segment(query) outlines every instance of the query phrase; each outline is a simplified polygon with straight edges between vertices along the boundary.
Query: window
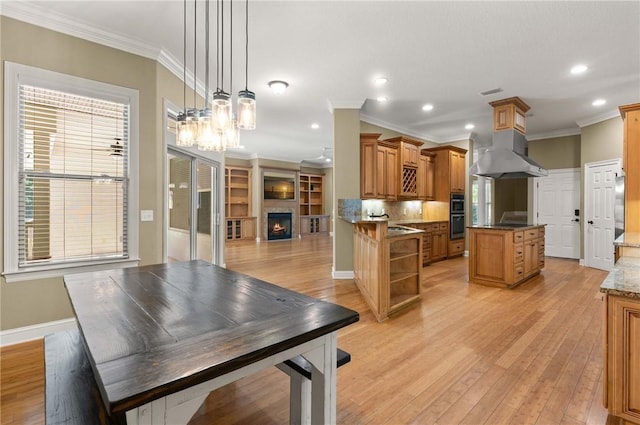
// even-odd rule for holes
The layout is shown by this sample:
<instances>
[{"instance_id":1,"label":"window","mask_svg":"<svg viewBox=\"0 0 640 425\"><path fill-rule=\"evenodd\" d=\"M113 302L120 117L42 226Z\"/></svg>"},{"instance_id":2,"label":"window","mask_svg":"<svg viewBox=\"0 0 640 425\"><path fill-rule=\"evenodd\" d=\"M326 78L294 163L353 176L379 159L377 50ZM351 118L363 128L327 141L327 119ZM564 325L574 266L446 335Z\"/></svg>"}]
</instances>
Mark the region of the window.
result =
<instances>
[{"instance_id":1,"label":"window","mask_svg":"<svg viewBox=\"0 0 640 425\"><path fill-rule=\"evenodd\" d=\"M485 224L492 223L492 179L484 178L485 184L485 201L483 205L484 209L485 217ZM479 190L478 179L474 178L472 182L472 224L477 226L478 222L478 218L479 198L478 194Z\"/></svg>"},{"instance_id":2,"label":"window","mask_svg":"<svg viewBox=\"0 0 640 425\"><path fill-rule=\"evenodd\" d=\"M5 276L8 281L60 275L78 268L113 267L114 262L128 263L137 260L136 192L129 166L134 156L134 119L137 115L137 91L14 64L7 64L5 106L9 113L5 132L5 235Z\"/></svg>"}]
</instances>

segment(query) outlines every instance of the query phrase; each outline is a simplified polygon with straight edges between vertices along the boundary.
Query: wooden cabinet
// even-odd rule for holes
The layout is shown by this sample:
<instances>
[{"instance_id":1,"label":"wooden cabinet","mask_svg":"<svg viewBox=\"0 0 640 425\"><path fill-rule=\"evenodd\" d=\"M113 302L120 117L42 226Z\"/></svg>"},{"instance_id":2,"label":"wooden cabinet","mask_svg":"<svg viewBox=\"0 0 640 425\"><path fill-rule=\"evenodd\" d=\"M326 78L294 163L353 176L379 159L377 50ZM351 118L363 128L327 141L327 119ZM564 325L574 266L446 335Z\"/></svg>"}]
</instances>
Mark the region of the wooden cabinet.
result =
<instances>
[{"instance_id":1,"label":"wooden cabinet","mask_svg":"<svg viewBox=\"0 0 640 425\"><path fill-rule=\"evenodd\" d=\"M509 129L515 129L524 134L526 133L525 113L531 108L518 97L513 97L488 103L493 107L494 119L493 130L497 131Z\"/></svg>"},{"instance_id":2,"label":"wooden cabinet","mask_svg":"<svg viewBox=\"0 0 640 425\"><path fill-rule=\"evenodd\" d=\"M387 222L360 222L354 224L354 269L355 281L362 294L378 321L382 321L386 319L392 314L420 300L421 286L422 254L422 234L418 232L392 237L388 237Z\"/></svg>"},{"instance_id":3,"label":"wooden cabinet","mask_svg":"<svg viewBox=\"0 0 640 425\"><path fill-rule=\"evenodd\" d=\"M435 180L435 195L434 200L445 202L449 202L451 193L464 193L466 188L467 169L466 168L466 150L464 149L452 146L444 146L440 147L423 149L423 152L434 154L435 164L434 176Z\"/></svg>"},{"instance_id":4,"label":"wooden cabinet","mask_svg":"<svg viewBox=\"0 0 640 425\"><path fill-rule=\"evenodd\" d=\"M246 240L256 239L256 218L250 216L251 212L251 170L243 167L231 167L225 167L225 235L227 241Z\"/></svg>"},{"instance_id":5,"label":"wooden cabinet","mask_svg":"<svg viewBox=\"0 0 640 425\"><path fill-rule=\"evenodd\" d=\"M250 240L256 238L256 217L245 217L243 218L228 218L225 220L226 226L226 241Z\"/></svg>"},{"instance_id":6,"label":"wooden cabinet","mask_svg":"<svg viewBox=\"0 0 640 425\"><path fill-rule=\"evenodd\" d=\"M435 180L434 176L435 172L435 164L434 155L423 151L419 157L418 161L417 182L417 197L421 200L433 200L435 197L435 185L434 187Z\"/></svg>"},{"instance_id":7,"label":"wooden cabinet","mask_svg":"<svg viewBox=\"0 0 640 425\"><path fill-rule=\"evenodd\" d=\"M415 228L424 232L422 236L422 265L427 265L433 262L443 260L447 258L447 245L448 223L444 221L440 222L422 223L411 223L406 225L409 227Z\"/></svg>"},{"instance_id":8,"label":"wooden cabinet","mask_svg":"<svg viewBox=\"0 0 640 425\"><path fill-rule=\"evenodd\" d=\"M396 147L399 154L397 169L398 175L397 179L398 187L397 191L398 197L406 199L419 199L418 188L418 169L420 160L420 146L424 143L404 136L394 138L386 139L383 142L389 146Z\"/></svg>"},{"instance_id":9,"label":"wooden cabinet","mask_svg":"<svg viewBox=\"0 0 640 425\"><path fill-rule=\"evenodd\" d=\"M469 278L471 282L500 287L512 287L539 273L544 266L544 226L536 226L520 230L516 230L475 227L469 228Z\"/></svg>"},{"instance_id":10,"label":"wooden cabinet","mask_svg":"<svg viewBox=\"0 0 640 425\"><path fill-rule=\"evenodd\" d=\"M640 103L620 107L620 112L623 119L623 166L625 173L625 233L640 233L640 166L637 159L640 158Z\"/></svg>"},{"instance_id":11,"label":"wooden cabinet","mask_svg":"<svg viewBox=\"0 0 640 425\"><path fill-rule=\"evenodd\" d=\"M324 233L325 235L329 229L329 215L312 215L310 216L300 216L300 235L312 235Z\"/></svg>"},{"instance_id":12,"label":"wooden cabinet","mask_svg":"<svg viewBox=\"0 0 640 425\"><path fill-rule=\"evenodd\" d=\"M378 145L377 149L376 184L376 199L396 200L398 196L398 158L398 149L390 146Z\"/></svg>"},{"instance_id":13,"label":"wooden cabinet","mask_svg":"<svg viewBox=\"0 0 640 425\"><path fill-rule=\"evenodd\" d=\"M300 174L299 179L299 196L300 216L316 215L324 215L324 194L323 190L324 184L324 176L320 175L306 174Z\"/></svg>"},{"instance_id":14,"label":"wooden cabinet","mask_svg":"<svg viewBox=\"0 0 640 425\"><path fill-rule=\"evenodd\" d=\"M640 299L605 294L604 299L605 342L604 346L605 362L603 373L604 389L603 393L605 405L611 414L636 423L640 423Z\"/></svg>"},{"instance_id":15,"label":"wooden cabinet","mask_svg":"<svg viewBox=\"0 0 640 425\"><path fill-rule=\"evenodd\" d=\"M457 239L455 240L450 240L448 244L448 258L464 255L465 242L465 239Z\"/></svg>"}]
</instances>

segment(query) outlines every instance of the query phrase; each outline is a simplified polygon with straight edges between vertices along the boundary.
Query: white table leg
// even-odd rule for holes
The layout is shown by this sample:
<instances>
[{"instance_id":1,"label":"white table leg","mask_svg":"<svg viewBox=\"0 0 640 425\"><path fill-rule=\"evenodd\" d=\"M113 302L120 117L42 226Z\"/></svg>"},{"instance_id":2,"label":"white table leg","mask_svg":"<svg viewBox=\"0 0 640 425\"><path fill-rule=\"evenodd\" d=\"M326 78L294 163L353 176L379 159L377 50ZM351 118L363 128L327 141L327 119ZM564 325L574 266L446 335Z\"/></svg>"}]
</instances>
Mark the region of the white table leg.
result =
<instances>
[{"instance_id":1,"label":"white table leg","mask_svg":"<svg viewBox=\"0 0 640 425\"><path fill-rule=\"evenodd\" d=\"M164 397L147 404L126 412L127 425L186 425L200 407L206 398L208 394L205 394L172 406L167 406L167 397Z\"/></svg>"},{"instance_id":2,"label":"white table leg","mask_svg":"<svg viewBox=\"0 0 640 425\"><path fill-rule=\"evenodd\" d=\"M336 405L337 399L336 395L337 371L337 336L335 332L324 336L324 346L303 355L312 365L311 394L311 424L316 425L336 424Z\"/></svg>"}]
</instances>

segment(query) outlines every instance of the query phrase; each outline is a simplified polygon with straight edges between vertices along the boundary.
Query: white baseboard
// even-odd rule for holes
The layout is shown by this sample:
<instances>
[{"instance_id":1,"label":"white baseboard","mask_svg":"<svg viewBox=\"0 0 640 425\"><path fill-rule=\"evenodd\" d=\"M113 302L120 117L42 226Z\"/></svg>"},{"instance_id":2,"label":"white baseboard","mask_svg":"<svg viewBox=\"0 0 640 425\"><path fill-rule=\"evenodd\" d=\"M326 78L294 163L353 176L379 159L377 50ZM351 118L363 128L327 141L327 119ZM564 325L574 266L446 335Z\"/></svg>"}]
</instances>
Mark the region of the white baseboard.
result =
<instances>
[{"instance_id":1,"label":"white baseboard","mask_svg":"<svg viewBox=\"0 0 640 425\"><path fill-rule=\"evenodd\" d=\"M6 346L43 338L47 334L73 329L77 327L76 320L71 318L13 329L0 332L0 346Z\"/></svg>"},{"instance_id":2,"label":"white baseboard","mask_svg":"<svg viewBox=\"0 0 640 425\"><path fill-rule=\"evenodd\" d=\"M585 263L583 258L582 258L580 259L579 260L579 265L581 266L585 266Z\"/></svg>"},{"instance_id":3,"label":"white baseboard","mask_svg":"<svg viewBox=\"0 0 640 425\"><path fill-rule=\"evenodd\" d=\"M337 280L348 279L354 279L354 272L352 271L332 271L332 278Z\"/></svg>"}]
</instances>

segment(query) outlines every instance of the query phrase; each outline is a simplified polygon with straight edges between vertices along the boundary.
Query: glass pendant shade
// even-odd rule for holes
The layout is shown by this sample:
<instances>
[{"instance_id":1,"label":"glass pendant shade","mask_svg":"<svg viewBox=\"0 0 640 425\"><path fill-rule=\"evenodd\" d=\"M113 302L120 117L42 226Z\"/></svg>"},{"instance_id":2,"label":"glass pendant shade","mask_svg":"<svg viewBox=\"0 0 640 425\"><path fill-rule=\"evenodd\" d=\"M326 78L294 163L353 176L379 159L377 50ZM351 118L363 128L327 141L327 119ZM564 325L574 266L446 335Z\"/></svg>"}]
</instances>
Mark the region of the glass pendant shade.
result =
<instances>
[{"instance_id":1,"label":"glass pendant shade","mask_svg":"<svg viewBox=\"0 0 640 425\"><path fill-rule=\"evenodd\" d=\"M256 105L255 94L251 91L245 89L239 92L238 97L238 128L245 130L252 130L256 128Z\"/></svg>"},{"instance_id":2,"label":"glass pendant shade","mask_svg":"<svg viewBox=\"0 0 640 425\"><path fill-rule=\"evenodd\" d=\"M236 119L233 119L231 124L225 133L225 142L227 148L238 148L240 145L240 135Z\"/></svg>"},{"instance_id":3,"label":"glass pendant shade","mask_svg":"<svg viewBox=\"0 0 640 425\"><path fill-rule=\"evenodd\" d=\"M196 109L187 109L186 114L182 113L178 115L176 127L177 136L176 137L176 145L184 147L192 147L198 135L198 123Z\"/></svg>"},{"instance_id":4,"label":"glass pendant shade","mask_svg":"<svg viewBox=\"0 0 640 425\"><path fill-rule=\"evenodd\" d=\"M206 150L205 148L213 143L214 135L214 129L212 125L212 112L208 107L200 111L200 115L198 121L198 133L196 141L200 150Z\"/></svg>"},{"instance_id":5,"label":"glass pendant shade","mask_svg":"<svg viewBox=\"0 0 640 425\"><path fill-rule=\"evenodd\" d=\"M229 94L223 91L218 90L213 94L212 111L213 117L212 121L215 129L225 131L231 124L231 103Z\"/></svg>"}]
</instances>

